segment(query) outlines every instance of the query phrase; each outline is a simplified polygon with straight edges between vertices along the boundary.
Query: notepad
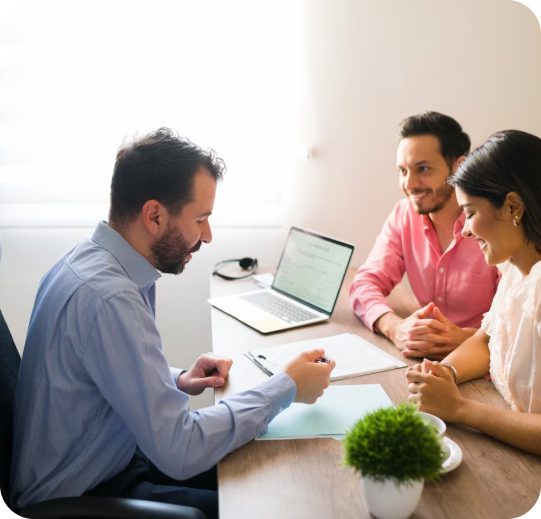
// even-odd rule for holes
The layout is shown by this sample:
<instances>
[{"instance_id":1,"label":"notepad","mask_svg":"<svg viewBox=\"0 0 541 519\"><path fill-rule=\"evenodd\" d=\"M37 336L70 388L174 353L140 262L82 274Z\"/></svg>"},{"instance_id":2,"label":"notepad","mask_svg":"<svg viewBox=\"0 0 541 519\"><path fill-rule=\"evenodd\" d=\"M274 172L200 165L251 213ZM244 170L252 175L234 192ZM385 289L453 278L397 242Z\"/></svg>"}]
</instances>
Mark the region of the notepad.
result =
<instances>
[{"instance_id":1,"label":"notepad","mask_svg":"<svg viewBox=\"0 0 541 519\"><path fill-rule=\"evenodd\" d=\"M341 439L347 431L351 429L355 423L367 413L376 409L394 405L380 384L364 384L362 385L338 385L328 387L320 398L312 405L297 403L292 404L269 423L267 432L257 438L258 440L324 438L332 438Z\"/></svg>"},{"instance_id":2,"label":"notepad","mask_svg":"<svg viewBox=\"0 0 541 519\"><path fill-rule=\"evenodd\" d=\"M244 354L255 364L268 375L272 375L283 370L288 363L301 352L316 348L324 348L325 356L331 358L336 362L336 366L331 374L331 381L404 367L405 363L389 354L357 335L349 333L345 333L328 337L314 339L251 350Z\"/></svg>"}]
</instances>

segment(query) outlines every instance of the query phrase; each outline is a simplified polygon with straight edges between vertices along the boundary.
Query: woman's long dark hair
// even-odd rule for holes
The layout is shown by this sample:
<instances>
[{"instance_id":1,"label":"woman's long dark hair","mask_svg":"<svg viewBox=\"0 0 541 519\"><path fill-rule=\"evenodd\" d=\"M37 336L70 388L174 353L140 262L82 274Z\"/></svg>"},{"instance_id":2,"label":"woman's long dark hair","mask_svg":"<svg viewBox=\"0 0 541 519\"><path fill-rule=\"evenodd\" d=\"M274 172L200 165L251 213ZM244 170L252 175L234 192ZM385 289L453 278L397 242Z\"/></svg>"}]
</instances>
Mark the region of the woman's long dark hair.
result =
<instances>
[{"instance_id":1,"label":"woman's long dark hair","mask_svg":"<svg viewBox=\"0 0 541 519\"><path fill-rule=\"evenodd\" d=\"M541 253L541 138L519 130L506 130L494 134L483 144L469 154L448 182L452 185L459 188L468 195L487 199L497 208L502 207L506 196L509 192L516 192L523 200L525 208L521 222L527 240L534 244L537 251Z\"/></svg>"}]
</instances>

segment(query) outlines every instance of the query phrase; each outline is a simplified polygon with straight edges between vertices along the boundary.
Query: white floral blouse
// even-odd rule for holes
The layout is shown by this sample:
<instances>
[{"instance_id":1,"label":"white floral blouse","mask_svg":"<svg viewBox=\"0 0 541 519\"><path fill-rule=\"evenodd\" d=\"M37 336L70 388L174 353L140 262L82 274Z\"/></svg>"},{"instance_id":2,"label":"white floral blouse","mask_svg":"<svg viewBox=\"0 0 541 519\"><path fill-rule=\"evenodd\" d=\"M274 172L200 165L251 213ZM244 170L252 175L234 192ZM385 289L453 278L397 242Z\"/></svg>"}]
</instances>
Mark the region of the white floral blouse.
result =
<instances>
[{"instance_id":1,"label":"white floral blouse","mask_svg":"<svg viewBox=\"0 0 541 519\"><path fill-rule=\"evenodd\" d=\"M534 413L541 413L541 261L534 265L527 276L523 276L517 267L508 262L499 266L502 276L490 310L485 315L480 327L489 335L490 365L490 374L495 387L513 410Z\"/></svg>"}]
</instances>

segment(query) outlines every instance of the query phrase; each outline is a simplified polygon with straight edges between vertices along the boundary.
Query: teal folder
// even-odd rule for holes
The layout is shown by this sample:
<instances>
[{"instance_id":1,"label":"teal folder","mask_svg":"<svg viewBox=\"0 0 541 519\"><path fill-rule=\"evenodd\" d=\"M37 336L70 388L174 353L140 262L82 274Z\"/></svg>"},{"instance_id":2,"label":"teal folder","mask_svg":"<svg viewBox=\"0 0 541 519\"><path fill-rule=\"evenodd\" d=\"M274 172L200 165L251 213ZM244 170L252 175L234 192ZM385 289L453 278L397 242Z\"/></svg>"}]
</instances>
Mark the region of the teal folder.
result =
<instances>
[{"instance_id":1,"label":"teal folder","mask_svg":"<svg viewBox=\"0 0 541 519\"><path fill-rule=\"evenodd\" d=\"M314 438L329 437L339 439L365 414L378 408L394 406L380 384L362 384L360 385L337 385L328 387L320 398L313 404L294 403L278 415L269 423L267 431L256 439L260 440Z\"/></svg>"}]
</instances>

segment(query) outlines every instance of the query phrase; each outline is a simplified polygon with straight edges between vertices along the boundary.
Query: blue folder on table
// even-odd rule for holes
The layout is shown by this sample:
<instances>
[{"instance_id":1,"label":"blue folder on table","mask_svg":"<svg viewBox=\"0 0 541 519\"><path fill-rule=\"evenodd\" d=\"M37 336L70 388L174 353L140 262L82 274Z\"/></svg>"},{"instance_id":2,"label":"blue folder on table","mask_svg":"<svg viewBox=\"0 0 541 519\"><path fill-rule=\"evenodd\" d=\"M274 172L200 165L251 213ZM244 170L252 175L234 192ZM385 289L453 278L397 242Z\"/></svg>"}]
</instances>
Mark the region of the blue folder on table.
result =
<instances>
[{"instance_id":1,"label":"blue folder on table","mask_svg":"<svg viewBox=\"0 0 541 519\"><path fill-rule=\"evenodd\" d=\"M267 432L261 435L257 440L316 438L332 438L341 439L345 433L351 429L355 423L367 413L379 408L394 406L380 384L363 384L361 385L337 385L328 387L316 403L311 405L299 403L294 403L277 416L269 423Z\"/></svg>"}]
</instances>

